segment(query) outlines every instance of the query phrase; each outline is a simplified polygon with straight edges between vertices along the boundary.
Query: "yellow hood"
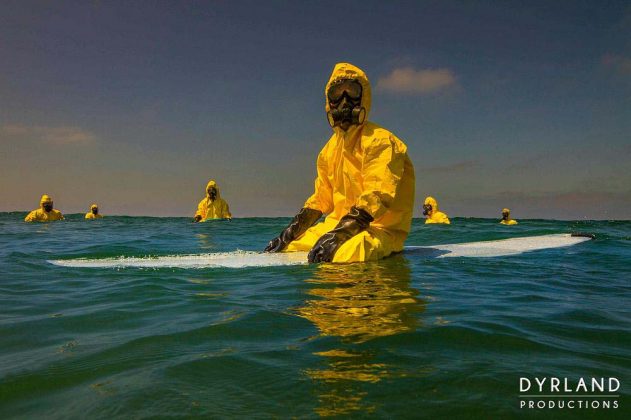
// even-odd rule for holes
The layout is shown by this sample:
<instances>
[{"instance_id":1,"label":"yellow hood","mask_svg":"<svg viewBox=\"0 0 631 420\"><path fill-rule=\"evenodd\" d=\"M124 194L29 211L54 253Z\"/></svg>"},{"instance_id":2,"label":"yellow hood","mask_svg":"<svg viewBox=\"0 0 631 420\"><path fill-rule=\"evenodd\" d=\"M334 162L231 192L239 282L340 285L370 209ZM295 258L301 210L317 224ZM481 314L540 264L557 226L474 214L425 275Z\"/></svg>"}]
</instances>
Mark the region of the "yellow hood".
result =
<instances>
[{"instance_id":1,"label":"yellow hood","mask_svg":"<svg viewBox=\"0 0 631 420\"><path fill-rule=\"evenodd\" d=\"M49 196L49 195L43 194L40 200L40 205L44 205L42 204L47 203L53 202L52 197Z\"/></svg>"},{"instance_id":2,"label":"yellow hood","mask_svg":"<svg viewBox=\"0 0 631 420\"><path fill-rule=\"evenodd\" d=\"M330 110L327 94L329 88L333 83L343 79L354 79L358 80L362 87L362 97L361 106L365 108L366 112L366 115L364 123L368 120L371 106L371 88L369 80L363 70L349 63L337 63L334 68L329 80L326 85L325 90L325 109L328 114Z\"/></svg>"},{"instance_id":3,"label":"yellow hood","mask_svg":"<svg viewBox=\"0 0 631 420\"><path fill-rule=\"evenodd\" d=\"M98 209L98 205L96 204L92 204L90 207L91 210L96 208L97 209Z\"/></svg>"},{"instance_id":4,"label":"yellow hood","mask_svg":"<svg viewBox=\"0 0 631 420\"><path fill-rule=\"evenodd\" d=\"M508 213L509 216L510 214L510 209L506 208L505 208L503 209L502 210L502 214L504 213Z\"/></svg>"},{"instance_id":5,"label":"yellow hood","mask_svg":"<svg viewBox=\"0 0 631 420\"><path fill-rule=\"evenodd\" d=\"M214 187L217 191L217 195L216 199L219 199L220 197L220 190L217 184L214 180L210 180L207 185L206 188L206 198L210 199L210 197L208 193L208 189L211 187Z\"/></svg>"},{"instance_id":6,"label":"yellow hood","mask_svg":"<svg viewBox=\"0 0 631 420\"><path fill-rule=\"evenodd\" d=\"M431 205L432 207L432 213L440 211L439 210L438 204L437 202L433 197L429 196L425 199L424 204L425 205Z\"/></svg>"}]
</instances>

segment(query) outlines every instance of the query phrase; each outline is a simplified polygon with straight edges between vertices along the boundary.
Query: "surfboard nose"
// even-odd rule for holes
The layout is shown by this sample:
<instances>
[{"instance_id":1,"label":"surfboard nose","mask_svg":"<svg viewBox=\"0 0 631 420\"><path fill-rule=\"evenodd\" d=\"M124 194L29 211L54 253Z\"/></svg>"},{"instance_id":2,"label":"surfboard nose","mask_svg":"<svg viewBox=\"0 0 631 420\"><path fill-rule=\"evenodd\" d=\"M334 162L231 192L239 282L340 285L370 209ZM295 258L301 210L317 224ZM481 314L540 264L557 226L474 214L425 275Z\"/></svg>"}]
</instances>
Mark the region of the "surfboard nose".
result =
<instances>
[{"instance_id":1,"label":"surfboard nose","mask_svg":"<svg viewBox=\"0 0 631 420\"><path fill-rule=\"evenodd\" d=\"M584 237L594 239L597 237L594 234L581 232L575 232L570 234L573 237Z\"/></svg>"}]
</instances>

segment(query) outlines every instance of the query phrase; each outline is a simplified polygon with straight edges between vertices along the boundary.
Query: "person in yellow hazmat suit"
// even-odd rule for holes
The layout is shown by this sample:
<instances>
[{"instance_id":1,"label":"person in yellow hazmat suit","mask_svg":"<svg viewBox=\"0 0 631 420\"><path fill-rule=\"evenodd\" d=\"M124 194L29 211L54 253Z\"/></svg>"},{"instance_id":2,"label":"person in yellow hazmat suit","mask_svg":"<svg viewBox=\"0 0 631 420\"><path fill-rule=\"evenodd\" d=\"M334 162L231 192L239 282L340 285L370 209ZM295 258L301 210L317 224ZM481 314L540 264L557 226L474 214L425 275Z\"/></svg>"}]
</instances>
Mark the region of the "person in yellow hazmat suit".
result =
<instances>
[{"instance_id":1,"label":"person in yellow hazmat suit","mask_svg":"<svg viewBox=\"0 0 631 420\"><path fill-rule=\"evenodd\" d=\"M90 212L86 213L85 215L85 219L98 219L104 217L99 213L99 209L97 204L92 204L90 208Z\"/></svg>"},{"instance_id":2,"label":"person in yellow hazmat suit","mask_svg":"<svg viewBox=\"0 0 631 420\"><path fill-rule=\"evenodd\" d=\"M219 188L217 184L214 180L210 180L206 187L206 197L199 202L197 211L194 216L194 222L204 221L210 219L231 219L232 217L227 203L222 197L221 199Z\"/></svg>"},{"instance_id":3,"label":"person in yellow hazmat suit","mask_svg":"<svg viewBox=\"0 0 631 420\"><path fill-rule=\"evenodd\" d=\"M65 220L61 212L53 208L53 200L49 195L44 194L41 198L40 203L40 208L32 211L23 219L27 222L45 222L52 221Z\"/></svg>"},{"instance_id":4,"label":"person in yellow hazmat suit","mask_svg":"<svg viewBox=\"0 0 631 420\"><path fill-rule=\"evenodd\" d=\"M413 211L415 184L414 168L407 154L407 146L391 132L367 120L371 105L371 88L366 73L350 63L337 63L325 88L325 108L333 133L317 158L317 176L315 182L315 191L289 225L279 236L271 240L264 251L271 252L309 251L308 262L355 262L381 259L395 252L402 251L404 243L410 229ZM315 224L323 214L327 215L323 222Z\"/></svg>"},{"instance_id":5,"label":"person in yellow hazmat suit","mask_svg":"<svg viewBox=\"0 0 631 420\"><path fill-rule=\"evenodd\" d=\"M423 211L423 215L427 216L424 224L450 224L450 221L447 215L439 210L437 201L433 197L429 196L424 200Z\"/></svg>"},{"instance_id":6,"label":"person in yellow hazmat suit","mask_svg":"<svg viewBox=\"0 0 631 420\"><path fill-rule=\"evenodd\" d=\"M502 218L500 222L500 224L509 225L515 225L519 223L515 220L510 218L510 211L507 207L502 210Z\"/></svg>"}]
</instances>

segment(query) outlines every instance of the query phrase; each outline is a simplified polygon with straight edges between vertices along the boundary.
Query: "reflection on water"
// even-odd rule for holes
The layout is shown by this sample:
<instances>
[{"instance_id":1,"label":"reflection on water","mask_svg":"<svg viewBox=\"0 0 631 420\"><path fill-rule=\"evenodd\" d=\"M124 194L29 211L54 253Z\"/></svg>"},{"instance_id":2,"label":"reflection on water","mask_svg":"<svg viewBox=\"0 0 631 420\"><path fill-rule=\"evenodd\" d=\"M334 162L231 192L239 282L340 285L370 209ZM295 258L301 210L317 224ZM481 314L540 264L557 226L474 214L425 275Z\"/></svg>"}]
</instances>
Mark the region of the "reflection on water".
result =
<instances>
[{"instance_id":1,"label":"reflection on water","mask_svg":"<svg viewBox=\"0 0 631 420\"><path fill-rule=\"evenodd\" d=\"M361 343L377 337L388 336L412 330L417 327L418 320L416 313L422 310L422 301L417 298L418 291L410 287L410 269L405 258L399 256L379 263L339 265L322 265L308 282L317 285L307 293L317 299L307 300L304 307L298 310L300 315L314 323L322 335L341 337L344 342Z\"/></svg>"},{"instance_id":2,"label":"reflection on water","mask_svg":"<svg viewBox=\"0 0 631 420\"><path fill-rule=\"evenodd\" d=\"M212 249L217 247L217 245L210 234L204 233L196 233L195 236L198 241L198 245L200 249L207 250Z\"/></svg>"},{"instance_id":3,"label":"reflection on water","mask_svg":"<svg viewBox=\"0 0 631 420\"><path fill-rule=\"evenodd\" d=\"M306 374L319 386L318 395L319 405L315 411L323 416L344 414L359 411L366 413L374 412L375 406L364 401L367 394L366 385L374 384L386 378L406 375L397 366L381 361L387 358L387 352L369 345L368 341L378 338L413 331L419 327L420 320L418 314L424 310L424 302L416 296L420 293L411 287L410 269L406 259L400 255L377 263L340 265L320 265L310 282L315 286L307 292L314 299L308 299L303 306L297 309L298 314L312 322L319 330L321 336L340 337L339 348L313 353L323 358L321 368L306 370Z\"/></svg>"},{"instance_id":4,"label":"reflection on water","mask_svg":"<svg viewBox=\"0 0 631 420\"><path fill-rule=\"evenodd\" d=\"M366 385L378 383L384 378L392 376L395 372L391 372L392 366L384 363L378 363L374 362L375 352L365 351L352 352L339 349L329 351L313 353L325 358L322 363L323 367L318 369L310 369L305 372L317 385L318 405L315 409L316 413L322 416L328 416L344 414L360 411L364 413L372 413L375 409L375 405L364 401L367 394Z\"/></svg>"}]
</instances>

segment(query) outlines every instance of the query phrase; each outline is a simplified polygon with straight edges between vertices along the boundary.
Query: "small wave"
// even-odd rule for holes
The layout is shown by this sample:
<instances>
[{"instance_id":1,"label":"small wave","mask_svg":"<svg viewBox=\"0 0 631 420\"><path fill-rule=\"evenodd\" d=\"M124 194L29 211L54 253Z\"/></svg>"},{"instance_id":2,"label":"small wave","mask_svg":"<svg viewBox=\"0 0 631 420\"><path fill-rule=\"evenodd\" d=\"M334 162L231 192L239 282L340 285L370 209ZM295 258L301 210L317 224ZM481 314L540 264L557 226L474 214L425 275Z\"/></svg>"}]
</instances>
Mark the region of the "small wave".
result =
<instances>
[{"instance_id":1,"label":"small wave","mask_svg":"<svg viewBox=\"0 0 631 420\"><path fill-rule=\"evenodd\" d=\"M232 268L257 267L265 267L283 265L299 265L307 263L307 254L303 252L277 254L238 250L234 252L212 253L202 254L137 257L129 257L123 256L112 258L103 258L95 259L83 258L62 260L49 260L50 263L58 266L78 268L213 268L217 267Z\"/></svg>"}]
</instances>

